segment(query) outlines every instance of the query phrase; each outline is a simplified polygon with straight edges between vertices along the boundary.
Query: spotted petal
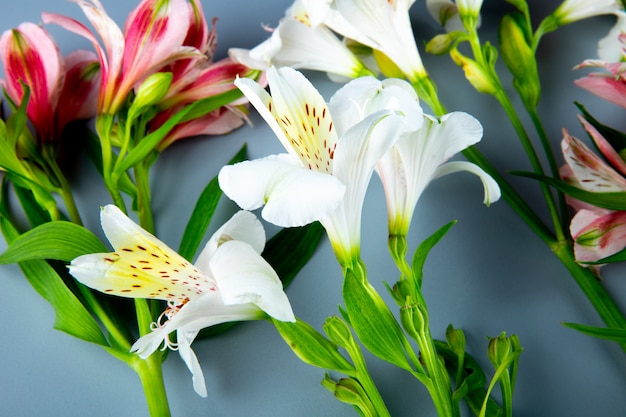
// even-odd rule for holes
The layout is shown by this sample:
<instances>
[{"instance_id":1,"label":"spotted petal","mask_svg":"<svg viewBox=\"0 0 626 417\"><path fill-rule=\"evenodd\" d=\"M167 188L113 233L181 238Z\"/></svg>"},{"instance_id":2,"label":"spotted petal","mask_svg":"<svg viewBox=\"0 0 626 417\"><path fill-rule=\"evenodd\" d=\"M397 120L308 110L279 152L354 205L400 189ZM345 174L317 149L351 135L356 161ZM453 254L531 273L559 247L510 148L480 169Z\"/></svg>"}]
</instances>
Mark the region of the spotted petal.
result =
<instances>
[{"instance_id":1,"label":"spotted petal","mask_svg":"<svg viewBox=\"0 0 626 417\"><path fill-rule=\"evenodd\" d=\"M106 235L116 252L84 255L74 259L69 267L70 273L85 285L106 293L127 297L185 301L196 297L204 292L214 290L214 285L208 277L158 239L141 228L126 216L116 206L108 205L101 210L101 222Z\"/></svg>"},{"instance_id":2,"label":"spotted petal","mask_svg":"<svg viewBox=\"0 0 626 417\"><path fill-rule=\"evenodd\" d=\"M561 143L562 151L566 162L571 169L574 176L581 187L587 191L598 192L622 192L626 191L626 180L616 171L606 163L583 143L579 140L571 136L565 131L565 136Z\"/></svg>"}]
</instances>

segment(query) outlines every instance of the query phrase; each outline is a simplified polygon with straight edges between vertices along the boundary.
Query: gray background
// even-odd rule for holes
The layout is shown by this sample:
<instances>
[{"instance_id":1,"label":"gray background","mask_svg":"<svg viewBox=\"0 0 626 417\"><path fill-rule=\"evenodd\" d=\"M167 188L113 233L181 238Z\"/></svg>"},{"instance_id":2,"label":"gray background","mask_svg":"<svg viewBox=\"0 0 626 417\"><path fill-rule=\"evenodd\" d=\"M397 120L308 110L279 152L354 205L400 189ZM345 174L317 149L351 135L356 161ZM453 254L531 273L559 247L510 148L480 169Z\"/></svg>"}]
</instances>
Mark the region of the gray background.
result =
<instances>
[{"instance_id":1,"label":"gray background","mask_svg":"<svg viewBox=\"0 0 626 417\"><path fill-rule=\"evenodd\" d=\"M443 224L457 218L459 222L432 254L426 268L424 291L431 313L433 334L442 338L448 322L466 330L469 351L491 372L486 356L486 337L505 331L519 335L524 348L514 400L516 417L623 415L625 407L626 359L615 344L589 338L561 326L561 321L600 325L599 319L562 265L502 201L485 209L479 182L471 175L456 175L433 182L419 203L410 237L412 247ZM0 331L5 337L0 353L0 374L4 385L0 393L0 416L147 416L142 389L133 371L98 347L80 341L52 329L52 309L28 284L15 265L0 267L4 299L0 306ZM324 372L299 362L268 322L243 324L221 337L195 342L194 347L205 372L209 395L205 400L194 393L189 372L176 354L170 355L163 368L173 416L354 416L353 409L337 401L318 384ZM186 221L203 186L245 141L252 159L282 150L263 121L253 112L254 129L247 126L225 137L189 139L172 147L160 159L153 172L154 207L159 238L176 248ZM585 137L575 118L574 100L582 101L598 118L623 130L624 110L608 105L572 85L572 81L584 73L570 69L584 59L596 56L596 41L607 33L613 19L606 17L575 24L547 36L539 49L545 91L540 110L555 146L560 139L563 126L579 137ZM449 109L468 111L484 123L485 137L479 148L501 169L527 169L513 131L495 101L468 88L459 69L447 58L422 55ZM325 317L336 313L340 298L341 274L326 240L287 292L297 315L320 329ZM291 1L203 1L207 17L218 16L219 58L225 55L227 47L251 47L266 37L260 24L275 25ZM395 282L396 270L387 255L385 206L380 182L374 177L365 203L363 257L368 266L371 280L383 294L382 281ZM393 416L435 416L426 390L414 380L391 366L371 359L370 367ZM3 4L0 20L2 30L26 21L39 21L41 10L63 13L85 20L77 5L63 1L24 0ZM84 162L73 179L80 208L92 230L99 230L98 206L111 202L93 168ZM411 9L419 45L438 31L419 0ZM624 308L626 284L623 267L605 267L604 283ZM65 53L90 46L83 39L56 28L50 28ZM506 3L487 0L482 37L495 38L492 14L506 9ZM103 0L110 15L120 24L136 2ZM542 199L532 181L515 178L511 180L540 208ZM321 74L309 74L327 99L338 87ZM211 231L228 218L235 208L231 202L222 200ZM558 1L530 1L537 17L544 17Z\"/></svg>"}]
</instances>

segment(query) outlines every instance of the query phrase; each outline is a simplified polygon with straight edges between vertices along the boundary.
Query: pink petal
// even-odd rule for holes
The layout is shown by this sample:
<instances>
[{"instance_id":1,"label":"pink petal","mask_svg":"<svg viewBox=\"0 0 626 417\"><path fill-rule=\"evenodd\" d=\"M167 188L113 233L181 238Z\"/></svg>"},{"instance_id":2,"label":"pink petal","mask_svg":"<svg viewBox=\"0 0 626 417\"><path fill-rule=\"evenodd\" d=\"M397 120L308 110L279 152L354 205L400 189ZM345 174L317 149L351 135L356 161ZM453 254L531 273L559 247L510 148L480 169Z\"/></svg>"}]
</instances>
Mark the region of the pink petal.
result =
<instances>
[{"instance_id":1,"label":"pink petal","mask_svg":"<svg viewBox=\"0 0 626 417\"><path fill-rule=\"evenodd\" d=\"M597 73L593 73L586 77L576 80L574 84L600 97L621 107L626 108L626 84L620 79L615 79L615 77Z\"/></svg>"},{"instance_id":2,"label":"pink petal","mask_svg":"<svg viewBox=\"0 0 626 417\"><path fill-rule=\"evenodd\" d=\"M570 227L571 234L575 241L575 253L577 261L596 261L619 252L626 247L626 212L622 211L596 210L581 210L573 217Z\"/></svg>"},{"instance_id":3,"label":"pink petal","mask_svg":"<svg viewBox=\"0 0 626 417\"><path fill-rule=\"evenodd\" d=\"M594 142L602 154L611 164L611 165L623 175L626 176L626 164L622 158L602 135L599 131L588 122L579 114L578 118L581 122L586 130L592 138Z\"/></svg>"},{"instance_id":4,"label":"pink petal","mask_svg":"<svg viewBox=\"0 0 626 417\"><path fill-rule=\"evenodd\" d=\"M189 15L190 11L186 0L143 0L136 9L132 11L126 22L124 32L126 44L124 52L122 71L123 71L123 79L120 86L120 91L127 92L139 81L165 65L188 54L193 57L192 51L196 48L183 48L183 43L187 35L190 19Z\"/></svg>"},{"instance_id":5,"label":"pink petal","mask_svg":"<svg viewBox=\"0 0 626 417\"><path fill-rule=\"evenodd\" d=\"M5 84L9 96L16 102L21 102L23 97L22 82L30 87L30 99L27 109L27 113L40 139L45 141L54 139L54 125L53 108L58 100L59 90L63 72L62 63L57 46L48 33L40 27L32 23L22 23L18 28L5 32L0 39L0 58L4 67L7 78Z\"/></svg>"},{"instance_id":6,"label":"pink petal","mask_svg":"<svg viewBox=\"0 0 626 417\"><path fill-rule=\"evenodd\" d=\"M620 174L607 164L583 143L577 139L571 136L565 131L565 136L561 145L563 154L565 159L577 181L583 189L593 192L621 192L626 191L626 180Z\"/></svg>"},{"instance_id":7,"label":"pink petal","mask_svg":"<svg viewBox=\"0 0 626 417\"><path fill-rule=\"evenodd\" d=\"M78 50L65 57L65 61L67 69L63 89L61 90L60 101L61 105L56 108L57 125L57 134L60 135L67 124L74 120L91 118L96 115L100 81L99 61L97 55L90 51Z\"/></svg>"}]
</instances>

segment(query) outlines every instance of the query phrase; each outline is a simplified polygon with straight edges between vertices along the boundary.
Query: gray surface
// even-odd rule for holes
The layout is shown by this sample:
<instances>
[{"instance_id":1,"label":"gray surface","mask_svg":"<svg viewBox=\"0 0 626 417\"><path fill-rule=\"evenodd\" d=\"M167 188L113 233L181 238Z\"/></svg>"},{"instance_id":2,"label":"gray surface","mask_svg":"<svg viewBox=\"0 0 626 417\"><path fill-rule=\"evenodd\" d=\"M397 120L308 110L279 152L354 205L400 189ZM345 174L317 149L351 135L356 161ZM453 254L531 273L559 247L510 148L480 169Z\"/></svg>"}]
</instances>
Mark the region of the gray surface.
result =
<instances>
[{"instance_id":1,"label":"gray surface","mask_svg":"<svg viewBox=\"0 0 626 417\"><path fill-rule=\"evenodd\" d=\"M455 175L434 182L420 201L411 235L412 246L452 218L460 221L433 252L427 267L424 288L431 312L433 335L441 338L448 322L466 330L469 351L488 369L485 337L505 331L518 334L524 347L515 397L515 416L523 417L623 415L626 405L626 359L616 346L575 333L559 324L564 321L600 325L595 313L560 263L502 201L485 209L479 182L471 175ZM0 364L3 386L0 395L0 416L139 416L147 414L140 382L128 367L100 349L53 330L52 309L35 293L14 265L0 268L4 301L0 306L0 331L4 336ZM193 392L190 375L176 353L170 356L163 367L172 411L175 416L354 416L352 409L336 401L318 384L324 373L299 362L268 322L247 323L219 338L195 342L194 346L205 373L209 394L205 400ZM163 155L153 173L154 207L159 237L176 247L186 220L202 187L245 141L253 158L280 151L280 146L262 120L253 114L254 128L246 127L226 137L189 140L174 146ZM595 42L608 31L611 19L580 23L548 36L540 51L547 90L541 108L550 135L557 144L562 126L581 136L572 101L582 100L597 116L617 127L625 128L622 110L607 106L571 84L580 74L569 70L583 59L595 56ZM466 110L480 119L486 129L481 149L502 169L526 169L513 133L494 101L467 88L458 69L445 57L425 56L426 65L441 86L441 93L450 110ZM341 275L326 241L287 292L297 315L319 327L326 316L334 314L340 301ZM229 46L250 47L264 37L259 23L275 24L290 1L264 1L262 8L253 0L204 1L207 17L219 16L220 54ZM381 184L374 178L365 204L363 257L369 268L371 280L383 293L382 280L394 281L396 272L387 255L385 210ZM372 371L393 416L435 416L426 391L412 379L388 365L371 360ZM98 229L98 206L111 202L92 168L85 164L74 179L80 207L93 231ZM42 3L37 0L23 0L0 13L1 28L13 27L25 20L38 21ZM624 307L626 287L623 267L606 267L604 282ZM420 41L436 32L420 0L412 9ZM122 22L134 2L104 0L105 6L117 22ZM48 2L44 9L83 18L76 5L63 1ZM53 30L65 52L88 45L76 36ZM328 99L337 87L318 74L312 77ZM212 231L227 218L235 206L223 200ZM512 180L527 190L526 195L540 199L530 180ZM485 36L494 31L485 26Z\"/></svg>"}]
</instances>

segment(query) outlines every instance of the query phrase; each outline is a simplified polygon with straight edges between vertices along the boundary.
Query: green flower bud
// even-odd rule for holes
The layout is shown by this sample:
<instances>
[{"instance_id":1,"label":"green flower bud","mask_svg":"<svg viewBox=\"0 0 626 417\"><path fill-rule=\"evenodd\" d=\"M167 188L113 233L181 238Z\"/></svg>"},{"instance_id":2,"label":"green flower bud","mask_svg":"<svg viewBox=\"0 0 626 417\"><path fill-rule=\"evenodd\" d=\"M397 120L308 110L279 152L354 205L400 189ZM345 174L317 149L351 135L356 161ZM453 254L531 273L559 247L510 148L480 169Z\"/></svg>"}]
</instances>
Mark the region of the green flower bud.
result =
<instances>
[{"instance_id":1,"label":"green flower bud","mask_svg":"<svg viewBox=\"0 0 626 417\"><path fill-rule=\"evenodd\" d=\"M463 356L465 353L466 339L464 333L461 329L456 329L450 324L446 330L446 340L452 351L458 356Z\"/></svg>"},{"instance_id":2,"label":"green flower bud","mask_svg":"<svg viewBox=\"0 0 626 417\"><path fill-rule=\"evenodd\" d=\"M499 33L500 49L503 60L514 78L513 84L527 107L535 108L539 100L541 91L536 59L532 48L528 41L528 37L520 23L512 15L505 15L501 22Z\"/></svg>"},{"instance_id":3,"label":"green flower bud","mask_svg":"<svg viewBox=\"0 0 626 417\"><path fill-rule=\"evenodd\" d=\"M308 324L299 320L295 323L272 320L275 326L282 337L292 350L303 362L320 368L338 371L348 375L353 375L355 371L354 366L347 361L338 351L337 345L327 339Z\"/></svg>"},{"instance_id":4,"label":"green flower bud","mask_svg":"<svg viewBox=\"0 0 626 417\"><path fill-rule=\"evenodd\" d=\"M519 342L519 338L515 335L507 337L505 332L503 332L498 336L489 339L488 348L488 357L496 369L503 363L512 363L519 355L522 349Z\"/></svg>"},{"instance_id":5,"label":"green flower bud","mask_svg":"<svg viewBox=\"0 0 626 417\"><path fill-rule=\"evenodd\" d=\"M487 71L475 61L461 54L456 49L452 49L450 52L451 57L456 64L462 68L465 74L466 78L476 90L482 93L494 95L497 91L495 84Z\"/></svg>"},{"instance_id":6,"label":"green flower bud","mask_svg":"<svg viewBox=\"0 0 626 417\"><path fill-rule=\"evenodd\" d=\"M350 378L343 378L338 381L333 381L327 374L322 382L322 385L334 394L337 399L347 404L351 404L360 411L360 415L365 416L377 416L376 410L365 390L357 380Z\"/></svg>"},{"instance_id":7,"label":"green flower bud","mask_svg":"<svg viewBox=\"0 0 626 417\"><path fill-rule=\"evenodd\" d=\"M323 327L324 331L330 340L340 346L348 350L354 345L354 339L352 333L347 323L340 318L336 316L330 316L326 321Z\"/></svg>"},{"instance_id":8,"label":"green flower bud","mask_svg":"<svg viewBox=\"0 0 626 417\"><path fill-rule=\"evenodd\" d=\"M171 85L173 76L172 73L166 72L158 72L147 77L141 85L137 89L135 98L131 107L135 107L139 108L152 106L158 103L167 93Z\"/></svg>"}]
</instances>

